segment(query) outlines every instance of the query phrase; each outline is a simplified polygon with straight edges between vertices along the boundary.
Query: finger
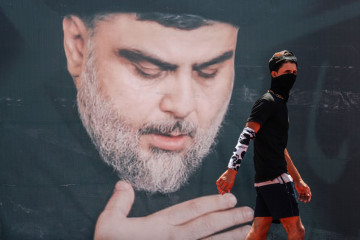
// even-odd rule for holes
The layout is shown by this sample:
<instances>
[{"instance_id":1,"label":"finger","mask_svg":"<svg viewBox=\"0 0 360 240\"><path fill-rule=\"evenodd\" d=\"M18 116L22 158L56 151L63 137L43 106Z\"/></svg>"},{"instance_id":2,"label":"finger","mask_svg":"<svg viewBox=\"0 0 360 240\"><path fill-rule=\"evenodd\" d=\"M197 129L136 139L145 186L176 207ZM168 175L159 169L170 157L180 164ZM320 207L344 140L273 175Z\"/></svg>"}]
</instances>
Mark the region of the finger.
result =
<instances>
[{"instance_id":1,"label":"finger","mask_svg":"<svg viewBox=\"0 0 360 240\"><path fill-rule=\"evenodd\" d=\"M218 186L219 193L220 192L224 192L224 193L229 189L227 184L225 183L221 184L223 185Z\"/></svg>"},{"instance_id":2,"label":"finger","mask_svg":"<svg viewBox=\"0 0 360 240\"><path fill-rule=\"evenodd\" d=\"M224 189L226 186L224 182L223 181L218 185L218 189L223 190L224 190Z\"/></svg>"},{"instance_id":3,"label":"finger","mask_svg":"<svg viewBox=\"0 0 360 240\"><path fill-rule=\"evenodd\" d=\"M240 208L235 208L223 211L214 212L203 216L193 220L183 225L179 226L183 231L179 232L183 234L180 239L197 239L209 236L215 233L228 228L249 222L253 219L253 210L248 207L242 207Z\"/></svg>"},{"instance_id":4,"label":"finger","mask_svg":"<svg viewBox=\"0 0 360 240\"><path fill-rule=\"evenodd\" d=\"M228 182L224 182L221 186L222 189L226 191L228 188L229 190L229 186L230 186Z\"/></svg>"},{"instance_id":5,"label":"finger","mask_svg":"<svg viewBox=\"0 0 360 240\"><path fill-rule=\"evenodd\" d=\"M113 195L112 195L107 204L105 208L105 211L115 211L122 214L125 218L127 216L131 208L134 201L134 191L131 185L128 183L124 181L119 181L115 186Z\"/></svg>"},{"instance_id":6,"label":"finger","mask_svg":"<svg viewBox=\"0 0 360 240\"><path fill-rule=\"evenodd\" d=\"M219 193L222 194L224 192L222 188L218 187L217 188Z\"/></svg>"},{"instance_id":7,"label":"finger","mask_svg":"<svg viewBox=\"0 0 360 240\"><path fill-rule=\"evenodd\" d=\"M221 180L219 178L216 182L217 187L219 187L219 186L221 182Z\"/></svg>"},{"instance_id":8,"label":"finger","mask_svg":"<svg viewBox=\"0 0 360 240\"><path fill-rule=\"evenodd\" d=\"M312 198L312 194L310 188L308 186L308 191L309 197L308 201L310 202L311 198Z\"/></svg>"},{"instance_id":9,"label":"finger","mask_svg":"<svg viewBox=\"0 0 360 240\"><path fill-rule=\"evenodd\" d=\"M304 202L304 196L302 195L301 194L298 198L298 200L302 202L303 200Z\"/></svg>"},{"instance_id":10,"label":"finger","mask_svg":"<svg viewBox=\"0 0 360 240\"><path fill-rule=\"evenodd\" d=\"M241 227L240 227L233 230L210 236L211 237L204 238L204 240L219 240L228 239L241 240L245 240L245 239L251 228L251 226L250 225L246 225Z\"/></svg>"},{"instance_id":11,"label":"finger","mask_svg":"<svg viewBox=\"0 0 360 240\"><path fill-rule=\"evenodd\" d=\"M220 182L218 185L217 183L217 188L219 189L223 189L220 187L222 186Z\"/></svg>"},{"instance_id":12,"label":"finger","mask_svg":"<svg viewBox=\"0 0 360 240\"><path fill-rule=\"evenodd\" d=\"M230 193L231 188L228 187L224 189L225 192Z\"/></svg>"},{"instance_id":13,"label":"finger","mask_svg":"<svg viewBox=\"0 0 360 240\"><path fill-rule=\"evenodd\" d=\"M307 194L303 193L305 194L301 194L298 199L301 201L303 201L305 203L309 202L311 199L311 195Z\"/></svg>"},{"instance_id":14,"label":"finger","mask_svg":"<svg viewBox=\"0 0 360 240\"><path fill-rule=\"evenodd\" d=\"M229 180L228 179L224 179L222 182L222 186L228 186L229 184Z\"/></svg>"},{"instance_id":15,"label":"finger","mask_svg":"<svg viewBox=\"0 0 360 240\"><path fill-rule=\"evenodd\" d=\"M218 186L222 189L224 188L225 181L222 180L221 183L220 181Z\"/></svg>"},{"instance_id":16,"label":"finger","mask_svg":"<svg viewBox=\"0 0 360 240\"><path fill-rule=\"evenodd\" d=\"M226 192L230 192L229 188L230 187L226 186L222 189L222 194L225 194Z\"/></svg>"},{"instance_id":17,"label":"finger","mask_svg":"<svg viewBox=\"0 0 360 240\"><path fill-rule=\"evenodd\" d=\"M154 214L161 217L166 216L168 224L177 225L182 224L200 216L216 211L224 210L235 206L237 201L235 196L232 194L227 194L223 195L212 195L201 197L184 202L173 206L158 212Z\"/></svg>"}]
</instances>

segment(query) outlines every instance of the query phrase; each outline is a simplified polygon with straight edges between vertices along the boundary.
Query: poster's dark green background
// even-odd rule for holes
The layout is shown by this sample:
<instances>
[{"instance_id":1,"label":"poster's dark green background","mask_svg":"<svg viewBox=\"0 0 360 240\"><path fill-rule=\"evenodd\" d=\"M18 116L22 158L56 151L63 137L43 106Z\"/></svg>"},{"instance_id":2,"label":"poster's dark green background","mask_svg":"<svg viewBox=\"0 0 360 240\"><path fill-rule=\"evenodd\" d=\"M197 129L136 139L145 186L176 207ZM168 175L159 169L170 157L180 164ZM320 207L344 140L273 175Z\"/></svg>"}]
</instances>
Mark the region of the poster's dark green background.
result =
<instances>
[{"instance_id":1,"label":"poster's dark green background","mask_svg":"<svg viewBox=\"0 0 360 240\"><path fill-rule=\"evenodd\" d=\"M225 168L240 131L243 127L253 102L267 90L270 81L266 62L275 51L286 49L293 51L299 59L299 74L289 102L290 127L288 149L303 178L312 188L313 198L310 204L300 204L301 216L307 230L306 239L360 239L359 207L360 197L360 151L359 147L360 97L360 2L349 0L309 0L295 1L263 0L250 3L244 12L248 14L240 27L236 60L236 80L229 112L215 148L205 161L202 168L180 192L168 195L149 195L139 192L131 215L141 216L193 197L216 193L215 181ZM66 60L63 51L61 17L38 0L0 0L0 239L91 239L96 219L110 196L117 177L98 157L77 118L75 103L75 91L72 80L66 70ZM254 206L252 146L249 151L238 175L234 190L240 205ZM285 231L279 225L273 225L268 239L285 239Z\"/></svg>"}]
</instances>

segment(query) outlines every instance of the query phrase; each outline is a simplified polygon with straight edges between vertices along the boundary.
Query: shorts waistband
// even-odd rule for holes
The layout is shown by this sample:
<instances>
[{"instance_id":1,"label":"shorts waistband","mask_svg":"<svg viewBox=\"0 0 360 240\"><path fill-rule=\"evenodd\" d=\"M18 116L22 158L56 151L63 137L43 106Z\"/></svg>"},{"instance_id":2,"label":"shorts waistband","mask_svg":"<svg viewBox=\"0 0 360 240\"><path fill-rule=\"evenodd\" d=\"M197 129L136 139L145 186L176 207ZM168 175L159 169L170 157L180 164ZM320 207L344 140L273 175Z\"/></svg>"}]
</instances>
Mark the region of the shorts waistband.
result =
<instances>
[{"instance_id":1,"label":"shorts waistband","mask_svg":"<svg viewBox=\"0 0 360 240\"><path fill-rule=\"evenodd\" d=\"M287 173L284 173L272 180L262 182L253 184L255 187L259 187L268 185L273 184L282 184L290 182L293 182L293 180L291 176Z\"/></svg>"}]
</instances>

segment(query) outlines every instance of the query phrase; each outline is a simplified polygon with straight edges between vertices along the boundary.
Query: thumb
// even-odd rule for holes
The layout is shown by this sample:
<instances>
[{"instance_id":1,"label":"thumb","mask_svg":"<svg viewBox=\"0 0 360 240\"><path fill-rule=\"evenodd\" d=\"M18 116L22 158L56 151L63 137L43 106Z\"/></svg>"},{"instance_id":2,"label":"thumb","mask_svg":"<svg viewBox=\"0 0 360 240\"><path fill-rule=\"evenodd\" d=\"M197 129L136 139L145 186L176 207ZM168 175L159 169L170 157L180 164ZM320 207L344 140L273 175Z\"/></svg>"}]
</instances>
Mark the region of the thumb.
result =
<instances>
[{"instance_id":1,"label":"thumb","mask_svg":"<svg viewBox=\"0 0 360 240\"><path fill-rule=\"evenodd\" d=\"M107 204L104 210L105 211L114 211L126 217L129 213L133 204L135 195L134 191L132 187L128 182L124 181L118 181L116 185L115 186L113 195L112 195Z\"/></svg>"}]
</instances>

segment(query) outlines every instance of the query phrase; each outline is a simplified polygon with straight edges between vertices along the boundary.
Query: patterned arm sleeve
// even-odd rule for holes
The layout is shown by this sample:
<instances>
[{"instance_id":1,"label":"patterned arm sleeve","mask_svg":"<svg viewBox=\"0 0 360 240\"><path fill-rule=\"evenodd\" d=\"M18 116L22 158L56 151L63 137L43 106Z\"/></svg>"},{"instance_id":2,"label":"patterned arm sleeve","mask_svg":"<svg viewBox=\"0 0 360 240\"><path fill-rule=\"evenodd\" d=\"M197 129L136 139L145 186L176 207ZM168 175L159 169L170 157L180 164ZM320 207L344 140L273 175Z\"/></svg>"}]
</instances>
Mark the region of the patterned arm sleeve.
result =
<instances>
[{"instance_id":1,"label":"patterned arm sleeve","mask_svg":"<svg viewBox=\"0 0 360 240\"><path fill-rule=\"evenodd\" d=\"M240 135L239 139L232 156L227 167L238 171L239 168L242 160L248 148L250 141L254 139L256 135L254 130L246 126Z\"/></svg>"}]
</instances>

